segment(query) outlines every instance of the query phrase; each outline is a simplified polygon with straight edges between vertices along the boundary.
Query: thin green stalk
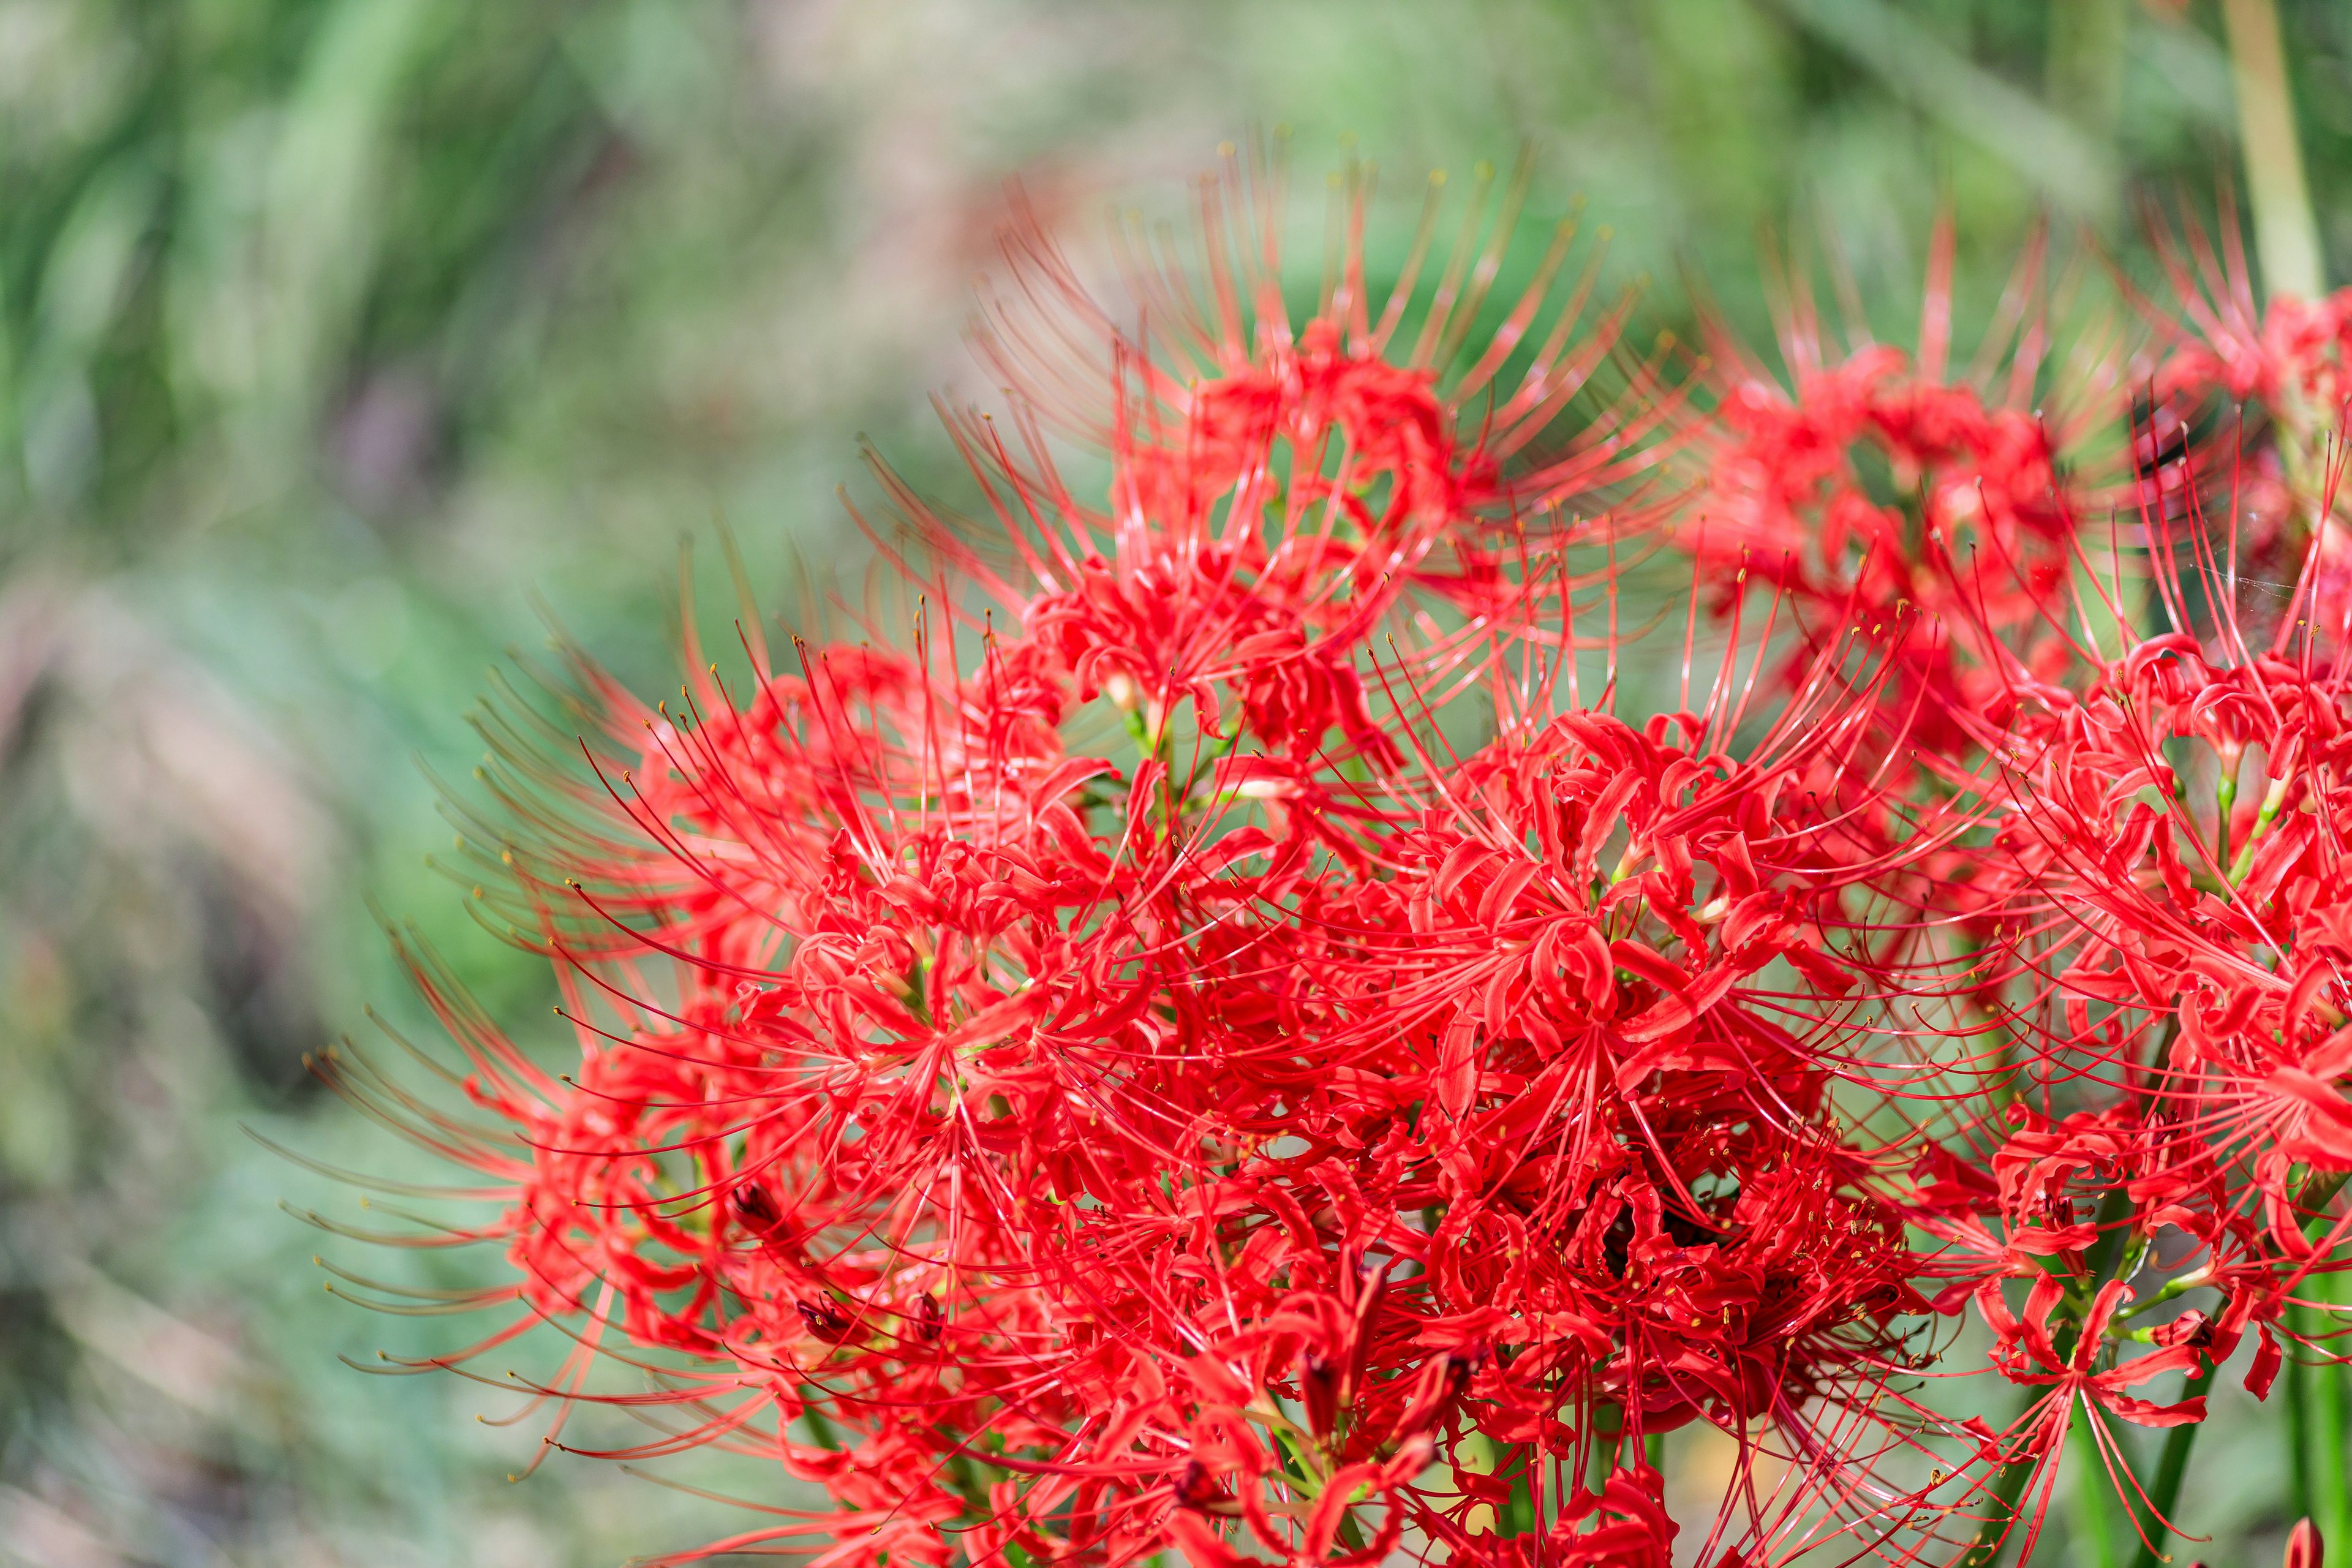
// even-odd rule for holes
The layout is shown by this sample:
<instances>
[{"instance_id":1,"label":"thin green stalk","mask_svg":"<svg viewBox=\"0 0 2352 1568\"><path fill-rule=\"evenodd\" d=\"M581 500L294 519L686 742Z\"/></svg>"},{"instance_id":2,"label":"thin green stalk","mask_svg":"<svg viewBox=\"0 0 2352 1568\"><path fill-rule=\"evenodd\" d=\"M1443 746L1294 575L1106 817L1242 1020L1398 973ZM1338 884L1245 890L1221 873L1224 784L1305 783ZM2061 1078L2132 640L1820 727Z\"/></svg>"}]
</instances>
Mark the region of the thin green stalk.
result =
<instances>
[{"instance_id":1,"label":"thin green stalk","mask_svg":"<svg viewBox=\"0 0 2352 1568\"><path fill-rule=\"evenodd\" d=\"M2005 1465L1987 1490L1988 1511L1979 1529L1976 1542L1956 1564L1956 1568L1990 1568L1999 1557L2016 1516L2019 1498L2036 1468L2034 1459L2027 1456Z\"/></svg>"},{"instance_id":2,"label":"thin green stalk","mask_svg":"<svg viewBox=\"0 0 2352 1568\"><path fill-rule=\"evenodd\" d=\"M2292 1353L2282 1369L2287 1417L2286 1441L2290 1451L2292 1515L2296 1518L2308 1518L2312 1510L2311 1445L2311 1398L2307 1368Z\"/></svg>"},{"instance_id":3,"label":"thin green stalk","mask_svg":"<svg viewBox=\"0 0 2352 1568\"><path fill-rule=\"evenodd\" d=\"M2347 1454L2347 1423L2352 1423L2352 1408L2347 1408L2347 1368L2341 1363L2326 1363L2306 1369L2311 1384L2312 1451L2310 1463L2312 1518L2326 1542L2352 1542L2352 1454ZM2337 1273L2312 1275L2305 1282L2305 1293L2334 1304L2344 1300L2344 1277ZM2306 1333L2335 1327L2336 1314L2304 1308Z\"/></svg>"},{"instance_id":4,"label":"thin green stalk","mask_svg":"<svg viewBox=\"0 0 2352 1568\"><path fill-rule=\"evenodd\" d=\"M2252 827L2234 863L2229 868L2229 879L2233 885L2242 882L2251 870L2255 851L2276 820L2282 809L2292 781L2283 778L2272 782L2267 790Z\"/></svg>"},{"instance_id":5,"label":"thin green stalk","mask_svg":"<svg viewBox=\"0 0 2352 1568\"><path fill-rule=\"evenodd\" d=\"M2086 1402L2071 1436L2076 1446L2076 1521L2082 1546L2074 1555L2076 1562L2087 1568L2116 1568L2116 1538L2110 1509L2116 1493L2097 1442L2095 1414Z\"/></svg>"},{"instance_id":6,"label":"thin green stalk","mask_svg":"<svg viewBox=\"0 0 2352 1568\"><path fill-rule=\"evenodd\" d=\"M2168 1430L2146 1509L2140 1514L2140 1529L2145 1539L2135 1556L2132 1568L2158 1568L2166 1560L2162 1550L2172 1532L2168 1522L2172 1520L2193 1447L2203 1423L2177 1426ZM2210 1367L2187 1381L2183 1390L2184 1400L2209 1393L2217 1374Z\"/></svg>"},{"instance_id":7,"label":"thin green stalk","mask_svg":"<svg viewBox=\"0 0 2352 1568\"><path fill-rule=\"evenodd\" d=\"M1587 1459L1587 1489L1593 1493L1601 1491L1617 1465L1618 1454L1623 1438L1623 1419L1622 1408L1612 1404L1595 1406L1592 1417L1593 1431Z\"/></svg>"},{"instance_id":8,"label":"thin green stalk","mask_svg":"<svg viewBox=\"0 0 2352 1568\"><path fill-rule=\"evenodd\" d=\"M2225 868L2231 864L2231 841L2233 808L2238 790L2238 760L2232 757L2218 783L2216 790L2217 826L2215 860Z\"/></svg>"},{"instance_id":9,"label":"thin green stalk","mask_svg":"<svg viewBox=\"0 0 2352 1568\"><path fill-rule=\"evenodd\" d=\"M1510 1482L1509 1500L1500 1514L1505 1536L1523 1537L1540 1534L1546 1522L1538 1518L1533 1483L1538 1460L1531 1455Z\"/></svg>"},{"instance_id":10,"label":"thin green stalk","mask_svg":"<svg viewBox=\"0 0 2352 1568\"><path fill-rule=\"evenodd\" d=\"M2292 90L2275 0L2222 0L2242 149L2265 293L2317 300L2325 291L2321 248L2294 122Z\"/></svg>"},{"instance_id":11,"label":"thin green stalk","mask_svg":"<svg viewBox=\"0 0 2352 1568\"><path fill-rule=\"evenodd\" d=\"M2325 1536L2327 1524L2314 1516L2332 1501L2338 1510L2352 1509L2344 1500L2346 1454L2345 1411L2340 1367L2306 1365L2299 1355L2289 1354L2281 1374L2284 1382L2294 1517L2314 1519ZM2295 1202L2309 1217L2302 1224L2305 1237L2315 1244L2326 1238L2333 1223L2326 1211L2346 1181L2342 1174L2307 1180ZM2300 1336L2310 1336L2331 1315L2306 1308L2290 1308L2292 1325ZM2300 1289L2304 1294L2331 1301L2337 1276L2317 1273L2306 1277Z\"/></svg>"},{"instance_id":12,"label":"thin green stalk","mask_svg":"<svg viewBox=\"0 0 2352 1568\"><path fill-rule=\"evenodd\" d=\"M2103 1194L2093 1220L2099 1234L2085 1257L2086 1280L2080 1288L2077 1310L2088 1308L2089 1300L2107 1279L2115 1277L2116 1263L2125 1247L2132 1207L2128 1191L2119 1184Z\"/></svg>"}]
</instances>

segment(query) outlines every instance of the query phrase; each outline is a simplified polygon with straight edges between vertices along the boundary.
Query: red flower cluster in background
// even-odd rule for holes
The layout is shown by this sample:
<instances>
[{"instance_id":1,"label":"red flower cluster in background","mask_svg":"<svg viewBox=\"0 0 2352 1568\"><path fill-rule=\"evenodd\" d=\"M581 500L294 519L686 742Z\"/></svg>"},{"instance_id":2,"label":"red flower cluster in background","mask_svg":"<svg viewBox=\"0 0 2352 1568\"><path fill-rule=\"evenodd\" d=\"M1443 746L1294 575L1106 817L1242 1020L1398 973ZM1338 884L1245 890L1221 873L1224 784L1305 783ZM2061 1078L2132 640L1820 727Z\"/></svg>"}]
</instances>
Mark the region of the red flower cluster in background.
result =
<instances>
[{"instance_id":1,"label":"red flower cluster in background","mask_svg":"<svg viewBox=\"0 0 2352 1568\"><path fill-rule=\"evenodd\" d=\"M1355 175L1320 293L1296 310L1275 239L1282 193L1262 169L1206 186L1202 270L1134 236L1122 303L1101 305L1034 226L986 344L1018 395L1010 418L951 417L989 521L951 521L887 475L908 620L776 658L750 618L738 661L688 648L687 686L650 710L583 662L569 723L516 710L491 722L497 811L468 831L482 908L553 961L580 1058L559 1075L515 1047L420 953L416 968L466 1058L461 1111L339 1052L326 1064L345 1090L484 1176L498 1215L425 1239L499 1243L516 1274L492 1346L552 1321L576 1342L541 1395L622 1405L656 1428L638 1457L714 1444L770 1456L832 1498L707 1550L783 1546L820 1563L1368 1565L1400 1556L1532 1568L1950 1559L2038 1531L2069 1435L2108 1461L2136 1527L2161 1545L2173 1494L2132 1474L2120 1427L2196 1424L2216 1367L2252 1337L2251 1389L2331 1349L2293 1313L2340 1264L2352 1162L2352 668L2332 458L2352 300L2255 309L2226 269L2178 259L2181 308L2053 350L2037 248L1970 367L1952 366L1947 230L1917 347L1832 346L1792 286L1784 383L1711 325L1705 357L1629 353L1563 228L1518 293L1492 298L1515 208L1436 255L1437 191L1392 289L1370 286ZM1707 1518L1668 1516L1659 1439L1699 1424L1737 1457ZM2239 615L2241 565L2289 555L2292 587L2259 617ZM1052 456L1067 440L1108 453L1108 483L1085 494ZM2261 542L2239 536L2250 483L2272 510ZM1679 635L1630 633L1661 602Z\"/></svg>"}]
</instances>

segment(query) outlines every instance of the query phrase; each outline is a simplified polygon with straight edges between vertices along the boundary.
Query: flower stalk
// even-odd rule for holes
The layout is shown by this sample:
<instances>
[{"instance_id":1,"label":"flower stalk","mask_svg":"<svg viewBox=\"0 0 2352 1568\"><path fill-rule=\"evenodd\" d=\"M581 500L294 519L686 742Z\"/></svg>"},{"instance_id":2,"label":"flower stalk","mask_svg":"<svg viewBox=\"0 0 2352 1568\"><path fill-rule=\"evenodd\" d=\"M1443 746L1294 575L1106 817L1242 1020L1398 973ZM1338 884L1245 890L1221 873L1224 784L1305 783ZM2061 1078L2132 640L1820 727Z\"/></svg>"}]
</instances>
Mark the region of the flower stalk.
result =
<instances>
[{"instance_id":1,"label":"flower stalk","mask_svg":"<svg viewBox=\"0 0 2352 1568\"><path fill-rule=\"evenodd\" d=\"M2315 301L2326 290L2318 228L2305 172L2284 42L2275 0L2221 0L2243 157L2263 284L2269 294Z\"/></svg>"}]
</instances>

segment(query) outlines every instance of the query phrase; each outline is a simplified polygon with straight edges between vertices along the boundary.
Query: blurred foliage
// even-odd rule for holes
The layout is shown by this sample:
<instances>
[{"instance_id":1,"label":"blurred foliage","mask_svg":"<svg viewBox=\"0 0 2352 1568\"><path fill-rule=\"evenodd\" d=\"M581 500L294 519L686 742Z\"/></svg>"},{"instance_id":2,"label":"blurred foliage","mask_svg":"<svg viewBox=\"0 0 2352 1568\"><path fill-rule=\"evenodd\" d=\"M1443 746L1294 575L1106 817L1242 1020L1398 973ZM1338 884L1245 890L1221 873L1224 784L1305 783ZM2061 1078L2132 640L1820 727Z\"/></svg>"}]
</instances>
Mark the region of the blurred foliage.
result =
<instances>
[{"instance_id":1,"label":"blurred foliage","mask_svg":"<svg viewBox=\"0 0 2352 1568\"><path fill-rule=\"evenodd\" d=\"M370 910L406 917L526 1036L545 979L475 928L420 858L446 835L414 758L461 780L472 751L463 715L501 645L539 635L532 592L631 679L662 681L678 536L726 513L782 604L793 558L854 574L857 553L831 489L854 474L860 430L926 485L953 486L925 395L972 385L958 329L1013 172L1055 220L1085 224L1106 197L1169 191L1246 126L1287 123L1303 180L1355 144L1393 174L1538 149L1538 219L1582 192L1614 237L1616 278L1701 276L1759 342L1769 334L1756 257L1770 233L1830 235L1890 331L1914 309L1928 222L1945 202L1961 221L1961 306L1990 300L2036 217L2086 226L2128 263L2143 200L2210 202L2234 155L2231 80L2212 5L2110 0L0 0L0 1556L39 1565L607 1563L732 1528L728 1510L565 1458L508 1488L536 1438L466 1421L513 1400L453 1378L373 1379L333 1359L448 1344L465 1324L369 1317L320 1291L309 1232L276 1204L356 1217L352 1193L241 1136L239 1127L336 1163L431 1180L427 1165L307 1089L299 1058L378 1008L425 1031ZM2283 7L2322 233L2339 277L2352 277L2352 6L2290 0ZM2188 1496L2221 1561L2274 1561L2282 1479L2229 1405ZM339 1247L346 1267L459 1284L465 1262ZM1653 289L1655 322L1686 325L1679 281ZM747 1460L734 1489L773 1485Z\"/></svg>"}]
</instances>

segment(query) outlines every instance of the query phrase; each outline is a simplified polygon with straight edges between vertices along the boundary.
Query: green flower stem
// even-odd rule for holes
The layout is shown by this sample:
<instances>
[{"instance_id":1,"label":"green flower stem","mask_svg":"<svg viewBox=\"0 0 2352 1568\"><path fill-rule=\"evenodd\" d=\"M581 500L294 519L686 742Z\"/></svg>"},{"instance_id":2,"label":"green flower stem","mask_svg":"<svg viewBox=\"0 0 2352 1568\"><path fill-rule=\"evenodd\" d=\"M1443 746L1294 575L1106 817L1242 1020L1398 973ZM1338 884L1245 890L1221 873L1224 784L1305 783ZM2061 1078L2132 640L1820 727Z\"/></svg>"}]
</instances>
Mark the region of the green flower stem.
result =
<instances>
[{"instance_id":1,"label":"green flower stem","mask_svg":"<svg viewBox=\"0 0 2352 1568\"><path fill-rule=\"evenodd\" d=\"M2120 1324L2177 1299L2189 1290L2208 1287L2211 1281L2206 1269L2201 1268L2168 1282L2146 1300L2123 1308L2116 1314L2115 1323ZM2109 1333L2117 1334L2117 1329L2111 1327Z\"/></svg>"},{"instance_id":2,"label":"green flower stem","mask_svg":"<svg viewBox=\"0 0 2352 1568\"><path fill-rule=\"evenodd\" d=\"M1587 1489L1592 1492L1600 1492L1615 1468L1623 1434L1622 1408L1613 1405L1601 1405L1595 1407L1592 1415L1593 1433L1587 1461Z\"/></svg>"},{"instance_id":3,"label":"green flower stem","mask_svg":"<svg viewBox=\"0 0 2352 1568\"><path fill-rule=\"evenodd\" d=\"M2283 778L2272 782L2266 792L2255 823L2229 873L2231 884L2242 882L2251 869L2256 847L2273 825L2284 805L2291 780Z\"/></svg>"},{"instance_id":4,"label":"green flower stem","mask_svg":"<svg viewBox=\"0 0 2352 1568\"><path fill-rule=\"evenodd\" d=\"M1985 1493L1988 1510L1979 1526L1975 1543L1955 1563L1955 1568L1990 1568L2000 1556L2017 1515L2017 1503L2036 1466L2033 1458L2028 1455L2004 1465Z\"/></svg>"},{"instance_id":5,"label":"green flower stem","mask_svg":"<svg viewBox=\"0 0 2352 1568\"><path fill-rule=\"evenodd\" d=\"M2167 1432L2147 1507L2140 1516L2140 1530L2145 1538L2134 1558L2132 1568L2158 1568L2166 1560L2162 1550L2171 1533L2168 1523L2173 1517L2191 1453L2203 1423L2177 1425ZM2216 1369L2210 1368L2187 1381L2183 1390L2184 1400L2209 1393L2216 1378Z\"/></svg>"},{"instance_id":6,"label":"green flower stem","mask_svg":"<svg viewBox=\"0 0 2352 1568\"><path fill-rule=\"evenodd\" d=\"M2238 789L2237 764L2233 760L2220 780L2216 791L2217 816L2216 863L2224 867L2231 865L2231 845L2233 808Z\"/></svg>"},{"instance_id":7,"label":"green flower stem","mask_svg":"<svg viewBox=\"0 0 2352 1568\"><path fill-rule=\"evenodd\" d=\"M2237 103L2238 120L2265 294L2317 300L2325 291L2320 244L2295 126L2291 83L2275 0L2221 0Z\"/></svg>"},{"instance_id":8,"label":"green flower stem","mask_svg":"<svg viewBox=\"0 0 2352 1568\"><path fill-rule=\"evenodd\" d=\"M2311 1516L2325 1540L2352 1543L2352 1454L2347 1454L2347 1423L2352 1423L2352 1408L2347 1408L2347 1369L2342 1363L2326 1363L2305 1369L2311 1386ZM2346 1293L2342 1274L2316 1274L2306 1279L2305 1293L2332 1303L2343 1302ZM2336 1314L2305 1308L2307 1332L2336 1327Z\"/></svg>"},{"instance_id":9,"label":"green flower stem","mask_svg":"<svg viewBox=\"0 0 2352 1568\"><path fill-rule=\"evenodd\" d=\"M2309 1365L2291 1352L2284 1367L2294 1517L2311 1518L2326 1536L2330 1519L2352 1515L2352 1499L2347 1499L2344 1369L2331 1365ZM2302 1225L2305 1237L2316 1245L2327 1236L2333 1223L2327 1210L2347 1179L2341 1173L2308 1179L2294 1201L2308 1216ZM2306 1338L2333 1325L2334 1314L2316 1308L2290 1307L2292 1327ZM2326 1273L2307 1275L2299 1289L2305 1296L2333 1303L2341 1286L2340 1276Z\"/></svg>"},{"instance_id":10,"label":"green flower stem","mask_svg":"<svg viewBox=\"0 0 2352 1568\"><path fill-rule=\"evenodd\" d=\"M2291 1471L2291 1513L2297 1519L2310 1516L2312 1493L2310 1468L2312 1432L2308 1369L2294 1356L2290 1354L2282 1371L2287 1415L2286 1433Z\"/></svg>"},{"instance_id":11,"label":"green flower stem","mask_svg":"<svg viewBox=\"0 0 2352 1568\"><path fill-rule=\"evenodd\" d=\"M2085 1402L2071 1435L2076 1448L2076 1521L2080 1543L2072 1559L2083 1568L2116 1568L2116 1540L2110 1507L2116 1494L2095 1436L2095 1414Z\"/></svg>"}]
</instances>

